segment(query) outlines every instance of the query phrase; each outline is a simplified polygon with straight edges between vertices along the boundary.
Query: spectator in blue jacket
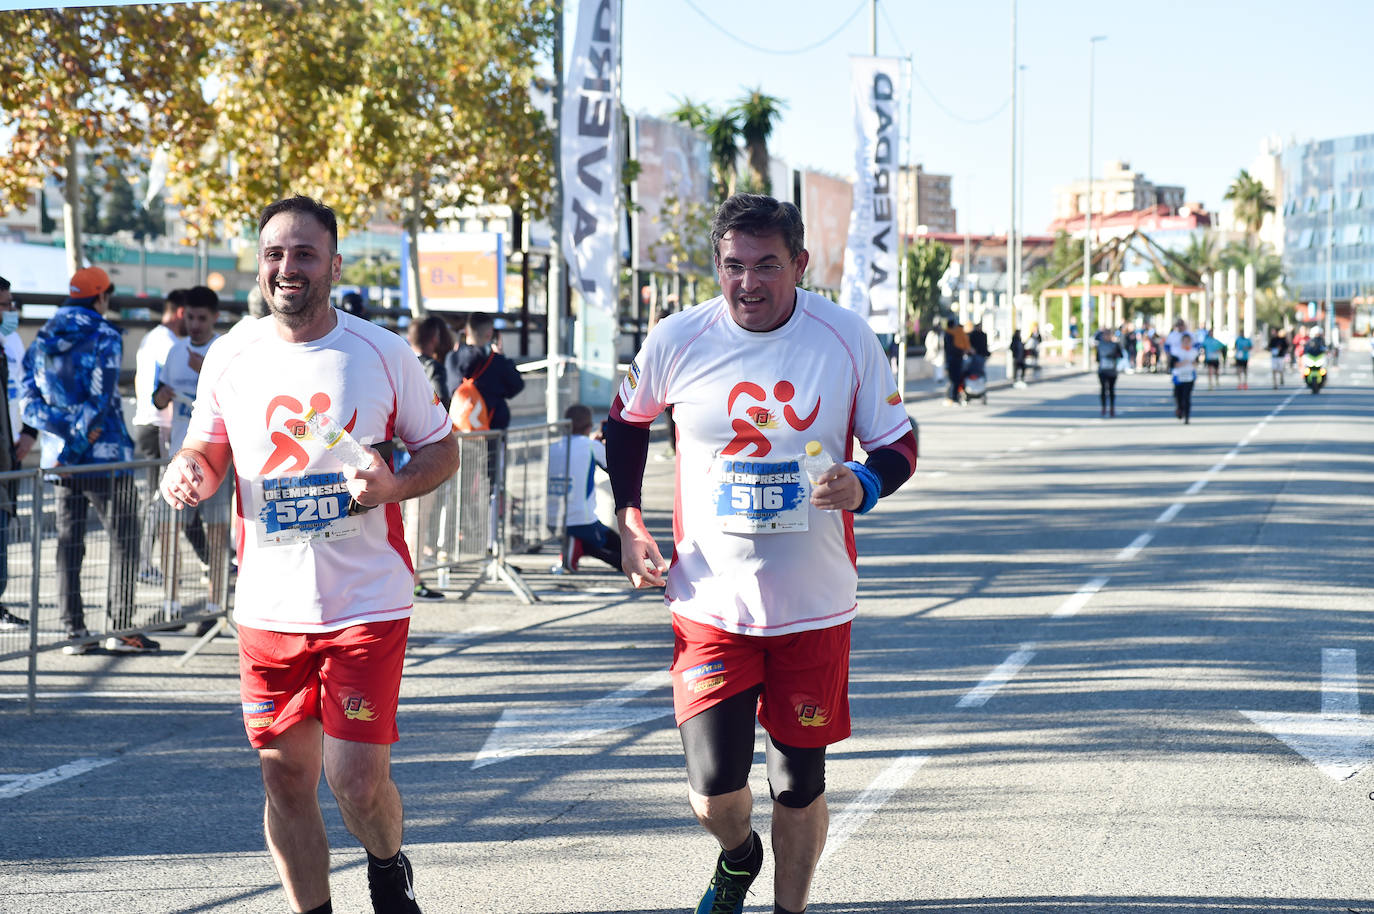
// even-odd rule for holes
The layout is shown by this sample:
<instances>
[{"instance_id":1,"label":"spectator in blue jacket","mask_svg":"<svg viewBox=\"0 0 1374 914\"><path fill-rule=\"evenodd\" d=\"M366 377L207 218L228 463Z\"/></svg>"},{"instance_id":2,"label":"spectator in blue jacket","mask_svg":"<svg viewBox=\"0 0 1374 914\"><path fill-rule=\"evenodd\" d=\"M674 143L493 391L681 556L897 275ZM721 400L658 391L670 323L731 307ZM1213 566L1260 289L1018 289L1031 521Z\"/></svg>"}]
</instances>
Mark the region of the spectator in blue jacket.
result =
<instances>
[{"instance_id":1,"label":"spectator in blue jacket","mask_svg":"<svg viewBox=\"0 0 1374 914\"><path fill-rule=\"evenodd\" d=\"M134 444L125 425L117 384L122 364L122 331L104 318L114 289L107 273L96 266L79 269L71 278L68 298L40 331L24 357L22 420L40 430L41 466L46 469L128 461L134 458ZM85 622L80 583L89 508L94 508L110 539L111 572L106 596L109 621L115 630L132 628L139 531L136 495L132 473L126 470L48 476L55 485L55 514L58 542L56 561L59 611L70 643L64 651L83 654L92 639ZM126 652L156 651L160 645L141 634L111 637L104 644L108 650Z\"/></svg>"}]
</instances>

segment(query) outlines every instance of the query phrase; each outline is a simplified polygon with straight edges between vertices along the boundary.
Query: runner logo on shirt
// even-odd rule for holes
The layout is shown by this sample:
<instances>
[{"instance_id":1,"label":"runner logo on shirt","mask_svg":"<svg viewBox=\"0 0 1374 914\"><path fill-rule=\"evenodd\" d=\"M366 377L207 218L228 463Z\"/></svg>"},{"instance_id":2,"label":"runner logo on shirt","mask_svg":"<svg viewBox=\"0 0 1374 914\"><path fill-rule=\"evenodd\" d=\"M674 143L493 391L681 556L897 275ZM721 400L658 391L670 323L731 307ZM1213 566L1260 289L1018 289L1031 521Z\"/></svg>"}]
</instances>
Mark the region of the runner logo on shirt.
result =
<instances>
[{"instance_id":1,"label":"runner logo on shirt","mask_svg":"<svg viewBox=\"0 0 1374 914\"><path fill-rule=\"evenodd\" d=\"M745 419L734 415L736 402L743 396L760 404L768 404L768 393L760 384L742 380L732 388L727 400L727 414L733 416L731 425L734 437L721 453L726 456L744 453L749 448L753 449L749 456L766 457L774 447L762 430L780 428L777 420L778 410L760 405L745 407ZM782 380L773 385L772 397L781 407L781 416L790 428L800 432L808 429L817 419L820 409L819 397L807 416L803 417L796 412L791 404L795 394L795 387L790 381Z\"/></svg>"}]
</instances>

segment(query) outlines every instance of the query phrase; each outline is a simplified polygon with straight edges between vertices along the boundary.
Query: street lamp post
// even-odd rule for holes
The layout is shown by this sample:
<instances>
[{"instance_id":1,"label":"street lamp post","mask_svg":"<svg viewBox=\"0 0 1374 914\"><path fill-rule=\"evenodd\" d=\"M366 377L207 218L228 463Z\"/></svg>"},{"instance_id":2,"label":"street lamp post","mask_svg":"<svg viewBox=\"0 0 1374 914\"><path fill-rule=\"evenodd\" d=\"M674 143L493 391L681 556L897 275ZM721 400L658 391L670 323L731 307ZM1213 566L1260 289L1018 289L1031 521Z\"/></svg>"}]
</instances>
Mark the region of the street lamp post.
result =
<instances>
[{"instance_id":1,"label":"street lamp post","mask_svg":"<svg viewBox=\"0 0 1374 914\"><path fill-rule=\"evenodd\" d=\"M1095 60L1095 44L1105 40L1107 36L1099 35L1090 37L1090 50L1088 116L1088 170L1085 212L1086 216L1085 224L1083 281L1084 291L1081 307L1079 335L1083 345L1082 363L1085 370L1089 369L1089 355L1087 343L1087 333L1092 292L1091 254L1092 244L1092 195L1093 173L1093 131Z\"/></svg>"}]
</instances>

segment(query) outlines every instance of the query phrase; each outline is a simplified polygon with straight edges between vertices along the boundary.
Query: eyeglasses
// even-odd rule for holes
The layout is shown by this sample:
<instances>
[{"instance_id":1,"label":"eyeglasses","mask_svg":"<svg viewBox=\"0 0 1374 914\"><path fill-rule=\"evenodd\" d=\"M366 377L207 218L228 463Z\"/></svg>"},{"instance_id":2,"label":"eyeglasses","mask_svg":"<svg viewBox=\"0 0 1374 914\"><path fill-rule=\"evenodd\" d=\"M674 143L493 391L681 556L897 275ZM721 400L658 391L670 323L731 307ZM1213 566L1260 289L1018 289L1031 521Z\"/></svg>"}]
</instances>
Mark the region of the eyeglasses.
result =
<instances>
[{"instance_id":1,"label":"eyeglasses","mask_svg":"<svg viewBox=\"0 0 1374 914\"><path fill-rule=\"evenodd\" d=\"M723 264L720 269L721 275L732 280L738 280L743 278L745 274L752 271L757 279L766 282L776 280L782 275L785 265L776 263L767 263L750 266L734 262Z\"/></svg>"}]
</instances>

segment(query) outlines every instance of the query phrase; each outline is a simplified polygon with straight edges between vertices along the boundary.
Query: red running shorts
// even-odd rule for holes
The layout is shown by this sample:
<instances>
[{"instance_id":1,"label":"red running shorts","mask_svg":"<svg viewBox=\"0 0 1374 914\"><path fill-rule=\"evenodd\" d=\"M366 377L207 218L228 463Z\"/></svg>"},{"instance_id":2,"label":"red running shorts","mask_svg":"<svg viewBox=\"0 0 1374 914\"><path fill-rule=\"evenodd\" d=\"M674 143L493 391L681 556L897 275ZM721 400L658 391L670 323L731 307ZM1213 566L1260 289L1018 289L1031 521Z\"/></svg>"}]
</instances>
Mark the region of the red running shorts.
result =
<instances>
[{"instance_id":1,"label":"red running shorts","mask_svg":"<svg viewBox=\"0 0 1374 914\"><path fill-rule=\"evenodd\" d=\"M239 626L241 693L244 722L249 741L256 748L264 748L290 727L304 718L320 719L325 733L335 738L362 743L391 744L398 740L396 714L409 619L360 624L325 633L284 633Z\"/></svg>"},{"instance_id":2,"label":"red running shorts","mask_svg":"<svg viewBox=\"0 0 1374 914\"><path fill-rule=\"evenodd\" d=\"M820 748L846 739L851 731L848 696L850 623L783 636L759 636L736 634L674 615L675 654L671 669L676 720L679 725L724 699L761 684L758 718L765 730L781 743L800 748Z\"/></svg>"}]
</instances>

